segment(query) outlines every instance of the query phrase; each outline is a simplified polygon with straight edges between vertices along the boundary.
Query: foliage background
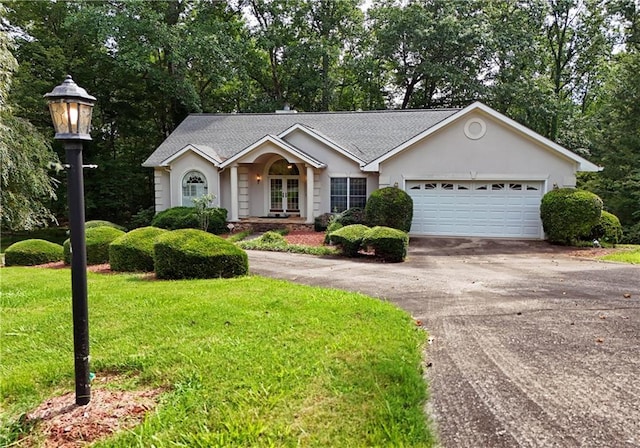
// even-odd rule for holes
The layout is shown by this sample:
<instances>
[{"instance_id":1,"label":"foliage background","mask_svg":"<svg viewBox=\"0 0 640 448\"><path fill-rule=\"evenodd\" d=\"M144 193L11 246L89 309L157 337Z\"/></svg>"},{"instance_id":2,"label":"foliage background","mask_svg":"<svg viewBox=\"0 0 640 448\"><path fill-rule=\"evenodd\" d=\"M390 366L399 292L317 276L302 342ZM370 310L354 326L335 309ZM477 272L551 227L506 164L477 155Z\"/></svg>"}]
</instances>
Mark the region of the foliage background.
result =
<instances>
[{"instance_id":1,"label":"foliage background","mask_svg":"<svg viewBox=\"0 0 640 448\"><path fill-rule=\"evenodd\" d=\"M28 120L48 142L53 132L43 96L68 75L99 99L94 114L93 142L85 147L85 162L100 165L98 169L85 172L87 219L105 219L126 225L136 213L153 206L153 172L140 164L190 112L271 112L287 103L301 111L352 110L399 108L461 107L477 99L545 136L604 166L604 172L582 178L581 185L599 194L627 229L640 220L640 79L637 75L640 64L640 5L635 0L515 0L511 1L383 0L242 0L94 1L69 1L7 2L2 13L2 70L0 78L3 110L9 105L13 119ZM56 189L57 199L49 203L53 191L30 192L59 216L64 216L64 182ZM7 150L31 148L15 137ZM35 136L35 131L23 129L18 132ZM59 155L62 149L54 142L53 148ZM12 57L18 64L14 72Z\"/></svg>"}]
</instances>

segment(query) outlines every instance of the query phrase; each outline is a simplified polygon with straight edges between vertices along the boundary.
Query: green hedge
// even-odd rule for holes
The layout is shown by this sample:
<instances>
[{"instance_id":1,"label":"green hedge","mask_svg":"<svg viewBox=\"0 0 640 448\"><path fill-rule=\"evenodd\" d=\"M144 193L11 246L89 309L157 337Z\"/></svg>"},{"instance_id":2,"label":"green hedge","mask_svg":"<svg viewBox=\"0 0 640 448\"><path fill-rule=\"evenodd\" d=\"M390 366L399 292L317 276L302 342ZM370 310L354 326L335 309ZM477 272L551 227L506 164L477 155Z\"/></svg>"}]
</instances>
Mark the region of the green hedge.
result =
<instances>
[{"instance_id":1,"label":"green hedge","mask_svg":"<svg viewBox=\"0 0 640 448\"><path fill-rule=\"evenodd\" d=\"M314 231L319 232L326 231L330 223L333 222L335 214L331 213L324 213L314 219Z\"/></svg>"},{"instance_id":2,"label":"green hedge","mask_svg":"<svg viewBox=\"0 0 640 448\"><path fill-rule=\"evenodd\" d=\"M160 212L153 217L151 224L151 226L171 230L190 228L198 229L200 224L195 207L183 207L173 207Z\"/></svg>"},{"instance_id":3,"label":"green hedge","mask_svg":"<svg viewBox=\"0 0 640 448\"><path fill-rule=\"evenodd\" d=\"M200 229L201 224L195 207L184 207L180 206L171 208L158 213L152 220L151 225L155 227L171 230L184 229L189 228L196 229ZM227 210L223 208L210 208L206 209L210 216L208 232L216 234L220 234L228 232L226 225L227 214Z\"/></svg>"},{"instance_id":4,"label":"green hedge","mask_svg":"<svg viewBox=\"0 0 640 448\"><path fill-rule=\"evenodd\" d=\"M342 224L336 221L334 221L329 224L325 231L324 244L329 244L331 240L330 239L330 235L335 231L345 226Z\"/></svg>"},{"instance_id":5,"label":"green hedge","mask_svg":"<svg viewBox=\"0 0 640 448\"><path fill-rule=\"evenodd\" d=\"M108 226L99 226L86 229L85 234L87 261L87 265L103 264L109 262L109 245L117 238L125 234L124 231ZM63 243L64 255L64 260L65 264L71 264L71 249L70 238Z\"/></svg>"},{"instance_id":6,"label":"green hedge","mask_svg":"<svg viewBox=\"0 0 640 448\"><path fill-rule=\"evenodd\" d=\"M591 230L589 237L591 240L596 239L601 240L599 241L615 245L622 241L623 233L623 229L618 218L613 214L603 210L598 222Z\"/></svg>"},{"instance_id":7,"label":"green hedge","mask_svg":"<svg viewBox=\"0 0 640 448\"><path fill-rule=\"evenodd\" d=\"M159 236L169 231L154 227L143 227L131 231L126 234L119 237L112 242L109 247L109 261L111 270L115 271L130 272L142 271L143 272L151 272L154 268L154 246L155 242Z\"/></svg>"},{"instance_id":8,"label":"green hedge","mask_svg":"<svg viewBox=\"0 0 640 448\"><path fill-rule=\"evenodd\" d=\"M364 209L357 207L353 207L340 213L334 217L334 222L338 222L344 226L356 224L366 224L365 213Z\"/></svg>"},{"instance_id":9,"label":"green hedge","mask_svg":"<svg viewBox=\"0 0 640 448\"><path fill-rule=\"evenodd\" d=\"M376 226L365 233L362 242L362 246L373 249L376 256L381 258L385 261L390 262L401 262L406 258L409 241L409 237L407 233L399 230L387 227Z\"/></svg>"},{"instance_id":10,"label":"green hedge","mask_svg":"<svg viewBox=\"0 0 640 448\"><path fill-rule=\"evenodd\" d=\"M5 266L30 266L60 261L63 259L63 248L61 245L40 239L29 239L14 243L5 250Z\"/></svg>"},{"instance_id":11,"label":"green hedge","mask_svg":"<svg viewBox=\"0 0 640 448\"><path fill-rule=\"evenodd\" d=\"M126 229L124 227L106 220L90 220L85 223L85 229L93 228L98 227L103 227L103 226L115 228L119 230L125 231Z\"/></svg>"},{"instance_id":12,"label":"green hedge","mask_svg":"<svg viewBox=\"0 0 640 448\"><path fill-rule=\"evenodd\" d=\"M602 200L596 195L587 191L570 188L553 189L544 195L541 202L540 210L543 227L549 241L553 243L572 245L585 235L589 235L590 231L599 221L602 210Z\"/></svg>"},{"instance_id":13,"label":"green hedge","mask_svg":"<svg viewBox=\"0 0 640 448\"><path fill-rule=\"evenodd\" d=\"M384 226L393 228L408 232L410 231L413 215L413 200L406 192L396 187L386 187L373 192L368 199L365 208L365 214L366 224L370 226Z\"/></svg>"},{"instance_id":14,"label":"green hedge","mask_svg":"<svg viewBox=\"0 0 640 448\"><path fill-rule=\"evenodd\" d=\"M360 249L364 236L369 229L367 226L360 224L355 224L343 227L342 227L334 231L330 234L330 241L333 243L341 246L342 252L345 256L351 257L355 257Z\"/></svg>"},{"instance_id":15,"label":"green hedge","mask_svg":"<svg viewBox=\"0 0 640 448\"><path fill-rule=\"evenodd\" d=\"M246 252L222 238L197 229L182 229L169 232L158 237L154 245L154 265L157 278L162 279L212 278L227 278L245 275L248 273L248 258Z\"/></svg>"}]
</instances>

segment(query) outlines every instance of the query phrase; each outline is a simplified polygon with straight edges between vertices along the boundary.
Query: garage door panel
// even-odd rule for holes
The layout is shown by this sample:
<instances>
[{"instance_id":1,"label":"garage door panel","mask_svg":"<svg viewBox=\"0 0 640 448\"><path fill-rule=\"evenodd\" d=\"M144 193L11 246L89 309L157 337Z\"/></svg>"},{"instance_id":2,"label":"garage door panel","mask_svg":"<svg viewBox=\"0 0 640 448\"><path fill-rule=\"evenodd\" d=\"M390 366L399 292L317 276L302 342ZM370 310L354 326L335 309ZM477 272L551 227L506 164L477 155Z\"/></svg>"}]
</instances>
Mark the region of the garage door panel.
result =
<instances>
[{"instance_id":1,"label":"garage door panel","mask_svg":"<svg viewBox=\"0 0 640 448\"><path fill-rule=\"evenodd\" d=\"M408 191L414 201L414 216L411 229L411 233L432 235L453 236L519 237L530 238L540 238L542 234L541 223L539 216L539 207L543 189L541 182L471 181L460 182L452 181L427 181L409 182Z\"/></svg>"}]
</instances>

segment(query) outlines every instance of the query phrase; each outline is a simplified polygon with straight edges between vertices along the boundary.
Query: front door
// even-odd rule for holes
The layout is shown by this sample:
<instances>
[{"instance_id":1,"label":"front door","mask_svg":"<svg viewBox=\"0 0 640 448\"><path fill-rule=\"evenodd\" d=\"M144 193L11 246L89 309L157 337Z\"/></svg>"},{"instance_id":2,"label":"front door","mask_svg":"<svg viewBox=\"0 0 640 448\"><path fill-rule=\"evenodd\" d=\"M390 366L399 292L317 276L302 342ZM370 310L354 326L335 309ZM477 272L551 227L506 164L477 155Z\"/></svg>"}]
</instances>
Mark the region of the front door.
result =
<instances>
[{"instance_id":1,"label":"front door","mask_svg":"<svg viewBox=\"0 0 640 448\"><path fill-rule=\"evenodd\" d=\"M299 213L299 179L287 176L272 176L270 179L270 213Z\"/></svg>"}]
</instances>

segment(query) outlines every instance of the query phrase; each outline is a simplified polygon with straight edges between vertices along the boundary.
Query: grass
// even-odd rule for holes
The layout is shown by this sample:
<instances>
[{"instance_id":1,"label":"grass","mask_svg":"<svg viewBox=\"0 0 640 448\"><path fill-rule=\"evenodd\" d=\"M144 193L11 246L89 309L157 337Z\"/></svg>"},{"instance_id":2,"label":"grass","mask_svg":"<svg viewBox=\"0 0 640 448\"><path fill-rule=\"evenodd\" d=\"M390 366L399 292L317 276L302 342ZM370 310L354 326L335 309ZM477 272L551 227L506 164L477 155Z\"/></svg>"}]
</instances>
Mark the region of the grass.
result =
<instances>
[{"instance_id":1,"label":"grass","mask_svg":"<svg viewBox=\"0 0 640 448\"><path fill-rule=\"evenodd\" d=\"M599 258L603 260L620 262L634 264L640 264L640 245L619 245L620 250L610 254L601 257Z\"/></svg>"},{"instance_id":2,"label":"grass","mask_svg":"<svg viewBox=\"0 0 640 448\"><path fill-rule=\"evenodd\" d=\"M433 446L433 438L422 411L427 393L420 365L425 335L406 313L389 304L359 294L297 285L282 281L257 277L222 280L152 281L136 275L105 275L88 273L92 369L98 377L117 372L121 381L109 387L120 388L161 387L166 390L157 409L139 426L94 445L100 447L167 446ZM25 428L19 417L49 397L73 391L72 341L69 269L2 268L2 310L0 382L0 445L12 443Z\"/></svg>"}]
</instances>

